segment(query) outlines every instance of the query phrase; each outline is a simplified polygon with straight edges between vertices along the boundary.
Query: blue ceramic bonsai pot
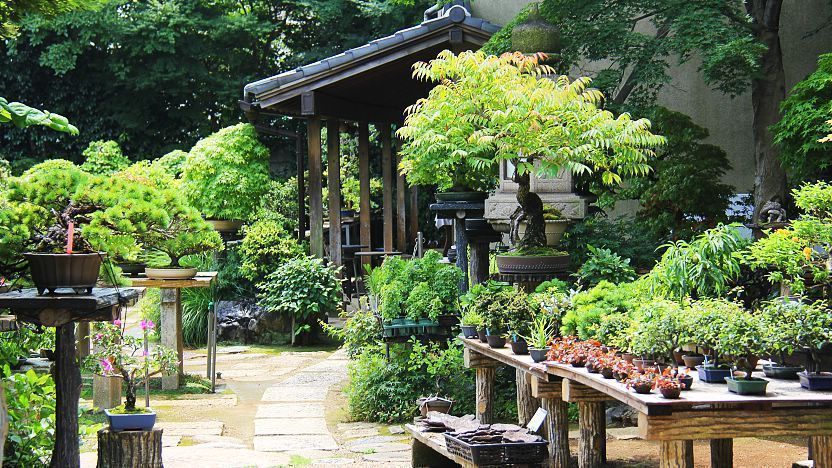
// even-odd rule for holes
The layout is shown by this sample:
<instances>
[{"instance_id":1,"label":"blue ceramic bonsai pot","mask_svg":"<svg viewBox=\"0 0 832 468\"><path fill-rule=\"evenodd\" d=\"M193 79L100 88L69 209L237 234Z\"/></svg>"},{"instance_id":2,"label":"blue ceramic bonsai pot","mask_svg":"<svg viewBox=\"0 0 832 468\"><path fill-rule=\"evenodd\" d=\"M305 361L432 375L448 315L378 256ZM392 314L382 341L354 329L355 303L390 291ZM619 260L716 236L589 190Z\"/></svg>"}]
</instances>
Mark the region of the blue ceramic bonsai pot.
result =
<instances>
[{"instance_id":1,"label":"blue ceramic bonsai pot","mask_svg":"<svg viewBox=\"0 0 832 468\"><path fill-rule=\"evenodd\" d=\"M700 365L696 367L698 372L699 380L710 383L726 383L725 378L732 376L732 372L730 369L713 367L711 366Z\"/></svg>"},{"instance_id":2,"label":"blue ceramic bonsai pot","mask_svg":"<svg viewBox=\"0 0 832 468\"><path fill-rule=\"evenodd\" d=\"M147 413L125 414L120 414L111 412L105 409L105 414L107 415L110 425L110 430L114 432L129 431L149 431L153 429L156 419L156 413L152 411Z\"/></svg>"}]
</instances>

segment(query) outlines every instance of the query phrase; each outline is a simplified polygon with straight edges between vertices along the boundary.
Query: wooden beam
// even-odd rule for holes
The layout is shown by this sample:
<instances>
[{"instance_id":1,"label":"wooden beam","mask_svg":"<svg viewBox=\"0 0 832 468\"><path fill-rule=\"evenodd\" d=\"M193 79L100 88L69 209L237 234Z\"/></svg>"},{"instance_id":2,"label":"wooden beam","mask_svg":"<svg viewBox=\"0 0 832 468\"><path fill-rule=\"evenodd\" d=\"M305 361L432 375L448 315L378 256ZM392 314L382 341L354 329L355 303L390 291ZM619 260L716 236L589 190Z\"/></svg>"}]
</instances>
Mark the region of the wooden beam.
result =
<instances>
[{"instance_id":1,"label":"wooden beam","mask_svg":"<svg viewBox=\"0 0 832 468\"><path fill-rule=\"evenodd\" d=\"M828 436L813 436L809 438L809 444L811 448L812 458L814 462L814 468L832 468L832 437Z\"/></svg>"},{"instance_id":2,"label":"wooden beam","mask_svg":"<svg viewBox=\"0 0 832 468\"><path fill-rule=\"evenodd\" d=\"M526 372L522 369L516 367L515 371L516 377L516 388L517 396L516 396L518 416L518 425L525 426L531 419L540 406L540 400L533 395L532 388L532 382L538 379L531 374Z\"/></svg>"},{"instance_id":3,"label":"wooden beam","mask_svg":"<svg viewBox=\"0 0 832 468\"><path fill-rule=\"evenodd\" d=\"M305 174L304 156L302 139L299 136L296 140L296 158L297 172L296 176L297 182L297 195L298 217L298 239L300 242L304 241L307 227L306 218L306 197Z\"/></svg>"},{"instance_id":4,"label":"wooden beam","mask_svg":"<svg viewBox=\"0 0 832 468\"><path fill-rule=\"evenodd\" d=\"M393 165L391 125L388 123L378 124L378 129L381 135L382 151L383 200L382 202L383 216L383 243L385 252L390 252L394 250L393 237L394 224L393 209L393 189L394 183L392 166Z\"/></svg>"},{"instance_id":5,"label":"wooden beam","mask_svg":"<svg viewBox=\"0 0 832 468\"><path fill-rule=\"evenodd\" d=\"M476 418L483 424L491 424L493 420L494 392L495 368L481 367L476 369Z\"/></svg>"},{"instance_id":6,"label":"wooden beam","mask_svg":"<svg viewBox=\"0 0 832 468\"><path fill-rule=\"evenodd\" d=\"M301 94L301 115L305 117L316 116L327 119L340 119L356 121L379 121L398 122L403 121L404 116L402 109L378 105L360 101L350 100L316 91L308 91Z\"/></svg>"},{"instance_id":7,"label":"wooden beam","mask_svg":"<svg viewBox=\"0 0 832 468\"><path fill-rule=\"evenodd\" d=\"M556 400L562 400L562 385L560 381L554 382L547 382L538 378L533 378L531 382L532 395L537 398L544 398Z\"/></svg>"},{"instance_id":8,"label":"wooden beam","mask_svg":"<svg viewBox=\"0 0 832 468\"><path fill-rule=\"evenodd\" d=\"M466 368L492 368L501 365L500 362L468 348L464 348L464 364Z\"/></svg>"},{"instance_id":9,"label":"wooden beam","mask_svg":"<svg viewBox=\"0 0 832 468\"><path fill-rule=\"evenodd\" d=\"M562 384L562 397L564 401L571 402L601 402L614 400L613 398L588 386L575 382L569 379L563 379Z\"/></svg>"},{"instance_id":10,"label":"wooden beam","mask_svg":"<svg viewBox=\"0 0 832 468\"><path fill-rule=\"evenodd\" d=\"M662 441L660 445L660 468L693 468L693 441L687 440L677 440L675 441Z\"/></svg>"},{"instance_id":11,"label":"wooden beam","mask_svg":"<svg viewBox=\"0 0 832 468\"><path fill-rule=\"evenodd\" d=\"M639 414L639 433L642 438L650 440L669 440L728 439L745 437L780 436L806 437L811 436L832 436L832 408L790 408L786 407L762 411L758 410L686 411L668 415L654 415Z\"/></svg>"},{"instance_id":12,"label":"wooden beam","mask_svg":"<svg viewBox=\"0 0 832 468\"><path fill-rule=\"evenodd\" d=\"M310 254L319 258L324 258L323 223L322 188L322 160L321 137L321 120L317 118L309 118L307 122L308 130L309 190L310 220Z\"/></svg>"},{"instance_id":13,"label":"wooden beam","mask_svg":"<svg viewBox=\"0 0 832 468\"><path fill-rule=\"evenodd\" d=\"M370 173L369 150L369 128L367 122L359 122L358 127L359 178L360 190L360 212L359 216L360 224L360 244L368 246L364 251L372 251L371 234ZM370 258L362 259L363 262L368 263Z\"/></svg>"},{"instance_id":14,"label":"wooden beam","mask_svg":"<svg viewBox=\"0 0 832 468\"><path fill-rule=\"evenodd\" d=\"M330 118L327 122L327 174L328 204L330 225L329 232L329 257L331 262L338 266L342 265L342 248L341 209L340 151L340 120Z\"/></svg>"},{"instance_id":15,"label":"wooden beam","mask_svg":"<svg viewBox=\"0 0 832 468\"><path fill-rule=\"evenodd\" d=\"M397 243L396 247L399 252L407 252L407 243L408 235L407 231L406 206L406 201L407 189L405 176L399 173L398 165L400 158L397 154L396 161L396 185L397 235Z\"/></svg>"},{"instance_id":16,"label":"wooden beam","mask_svg":"<svg viewBox=\"0 0 832 468\"><path fill-rule=\"evenodd\" d=\"M709 441L710 449L711 468L729 468L733 467L733 439L713 439Z\"/></svg>"}]
</instances>

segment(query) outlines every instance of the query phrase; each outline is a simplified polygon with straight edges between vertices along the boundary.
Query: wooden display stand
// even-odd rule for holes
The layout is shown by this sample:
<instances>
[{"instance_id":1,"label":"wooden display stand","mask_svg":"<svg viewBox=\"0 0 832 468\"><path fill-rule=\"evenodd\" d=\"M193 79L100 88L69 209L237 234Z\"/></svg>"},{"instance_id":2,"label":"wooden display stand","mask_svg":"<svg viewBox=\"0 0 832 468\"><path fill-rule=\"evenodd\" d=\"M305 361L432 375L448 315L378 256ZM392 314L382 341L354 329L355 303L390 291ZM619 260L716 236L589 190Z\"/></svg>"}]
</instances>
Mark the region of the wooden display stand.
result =
<instances>
[{"instance_id":1,"label":"wooden display stand","mask_svg":"<svg viewBox=\"0 0 832 468\"><path fill-rule=\"evenodd\" d=\"M173 390L179 387L181 377L184 373L183 358L182 314L181 297L181 288L206 288L216 284L217 272L199 272L194 278L183 280L165 280L149 279L143 276L135 277L126 277L134 287L159 288L161 293L161 325L160 323L161 344L176 351L178 358L178 373L170 376L162 376L162 390Z\"/></svg>"},{"instance_id":2,"label":"wooden display stand","mask_svg":"<svg viewBox=\"0 0 832 468\"><path fill-rule=\"evenodd\" d=\"M162 429L154 429L150 431L132 431L112 432L108 429L100 429L98 433L98 455L97 468L132 468L136 467L149 468L163 468L162 455Z\"/></svg>"},{"instance_id":3,"label":"wooden display stand","mask_svg":"<svg viewBox=\"0 0 832 468\"><path fill-rule=\"evenodd\" d=\"M137 291L130 289L95 288L91 294L77 295L68 290L60 290L51 295L38 295L35 288L0 294L0 308L8 308L17 320L56 328L56 358L54 370L54 378L56 389L56 414L55 443L50 466L74 468L80 466L80 459L78 429L78 404L82 385L79 363L76 356L75 335L75 323L85 321L113 321L117 316L120 304L137 297Z\"/></svg>"},{"instance_id":4,"label":"wooden display stand","mask_svg":"<svg viewBox=\"0 0 832 468\"><path fill-rule=\"evenodd\" d=\"M549 413L547 426L550 446L551 466L557 468L569 467L568 423L566 415L566 402L578 403L580 434L578 460L578 468L599 468L606 463L606 443L604 406L606 401L617 400L639 411L639 431L642 439L659 441L660 466L664 468L693 468L693 440L710 440L712 450L711 467L732 467L732 439L740 437L762 437L779 436L808 437L813 450L814 466L818 468L832 468L832 392L811 392L801 388L797 381L771 380L766 396L743 396L729 393L724 385L704 383L696 378L691 390L682 393L682 398L677 400L664 399L657 393L641 395L628 390L625 385L588 372L584 369L555 363L534 363L529 356L513 355L508 348L492 349L476 340L460 338L465 347L465 366L477 369L476 398L477 416L489 417L493 401L493 367L506 364L533 376L532 393Z\"/></svg>"}]
</instances>

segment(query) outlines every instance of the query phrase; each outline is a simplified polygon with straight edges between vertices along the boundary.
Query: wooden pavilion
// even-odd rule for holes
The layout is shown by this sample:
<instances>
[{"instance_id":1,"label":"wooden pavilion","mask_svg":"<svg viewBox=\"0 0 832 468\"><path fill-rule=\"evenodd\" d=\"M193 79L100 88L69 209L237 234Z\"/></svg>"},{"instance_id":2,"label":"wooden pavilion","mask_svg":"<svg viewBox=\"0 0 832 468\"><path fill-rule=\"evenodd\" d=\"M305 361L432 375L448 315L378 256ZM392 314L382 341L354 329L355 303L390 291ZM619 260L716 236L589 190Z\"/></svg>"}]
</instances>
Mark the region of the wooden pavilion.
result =
<instances>
[{"instance_id":1,"label":"wooden pavilion","mask_svg":"<svg viewBox=\"0 0 832 468\"><path fill-rule=\"evenodd\" d=\"M279 115L306 119L307 126L307 157L311 254L323 257L325 250L322 189L322 162L321 131L324 120L327 127L327 161L329 232L329 258L333 263L342 264L340 160L340 133L343 122L354 122L358 128L360 199L359 222L360 244L371 248L369 122L379 130L382 150L383 211L383 247L386 252L397 250L405 252L418 230L418 214L415 189L408 191L403 176L393 174L396 163L393 145L395 127L403 122L405 108L427 95L433 84L416 81L411 76L413 63L433 59L444 49L460 52L481 47L499 27L481 19L472 17L467 0L457 2L428 10L422 23L332 57L248 84L244 88L244 96L240 103L248 118L263 131L269 132L262 125L263 118ZM305 193L304 162L300 148L298 160L299 195ZM301 233L305 228L304 203L299 203Z\"/></svg>"}]
</instances>

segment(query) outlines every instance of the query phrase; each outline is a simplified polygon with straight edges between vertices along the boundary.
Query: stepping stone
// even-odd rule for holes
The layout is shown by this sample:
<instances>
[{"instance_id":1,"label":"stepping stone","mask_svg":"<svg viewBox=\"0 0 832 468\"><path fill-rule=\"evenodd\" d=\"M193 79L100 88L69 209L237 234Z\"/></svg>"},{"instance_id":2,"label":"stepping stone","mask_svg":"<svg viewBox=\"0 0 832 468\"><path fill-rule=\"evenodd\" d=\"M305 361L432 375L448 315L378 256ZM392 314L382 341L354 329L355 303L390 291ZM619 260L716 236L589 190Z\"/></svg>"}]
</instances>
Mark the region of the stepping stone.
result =
<instances>
[{"instance_id":1,"label":"stepping stone","mask_svg":"<svg viewBox=\"0 0 832 468\"><path fill-rule=\"evenodd\" d=\"M344 465L355 464L355 460L348 458L322 458L313 460L313 465Z\"/></svg>"},{"instance_id":2,"label":"stepping stone","mask_svg":"<svg viewBox=\"0 0 832 468\"><path fill-rule=\"evenodd\" d=\"M266 390L262 398L263 402L291 402L314 401L325 401L329 389L320 387L306 387L284 386L272 386Z\"/></svg>"},{"instance_id":3,"label":"stepping stone","mask_svg":"<svg viewBox=\"0 0 832 468\"><path fill-rule=\"evenodd\" d=\"M381 453L375 453L362 455L363 461L378 463L401 462L410 462L412 455L407 452L383 452Z\"/></svg>"},{"instance_id":4,"label":"stepping stone","mask_svg":"<svg viewBox=\"0 0 832 468\"><path fill-rule=\"evenodd\" d=\"M400 426L396 425L397 426L390 426L389 425L388 430L391 435L395 435L404 434L405 430Z\"/></svg>"},{"instance_id":5,"label":"stepping stone","mask_svg":"<svg viewBox=\"0 0 832 468\"><path fill-rule=\"evenodd\" d=\"M167 435L163 435L162 440L162 447L174 447L179 445L183 436L177 436L173 435L169 436Z\"/></svg>"},{"instance_id":6,"label":"stepping stone","mask_svg":"<svg viewBox=\"0 0 832 468\"><path fill-rule=\"evenodd\" d=\"M360 429L350 430L343 433L342 436L348 439L365 438L373 436L378 436L379 434L378 430L374 428L368 428L364 429Z\"/></svg>"},{"instance_id":7,"label":"stepping stone","mask_svg":"<svg viewBox=\"0 0 832 468\"><path fill-rule=\"evenodd\" d=\"M321 418L261 418L255 420L255 435L276 435L309 434L319 434L328 435L329 433L325 419Z\"/></svg>"},{"instance_id":8,"label":"stepping stone","mask_svg":"<svg viewBox=\"0 0 832 468\"><path fill-rule=\"evenodd\" d=\"M196 422L162 422L156 423L156 427L164 429L164 435L177 436L212 435L221 436L225 424L219 421L198 421Z\"/></svg>"},{"instance_id":9,"label":"stepping stone","mask_svg":"<svg viewBox=\"0 0 832 468\"><path fill-rule=\"evenodd\" d=\"M620 440L631 440L640 439L639 431L637 427L628 427L624 428L607 428L607 434L615 439Z\"/></svg>"},{"instance_id":10,"label":"stepping stone","mask_svg":"<svg viewBox=\"0 0 832 468\"><path fill-rule=\"evenodd\" d=\"M272 435L268 436L254 436L254 451L271 452L310 450L317 450L334 451L339 449L337 442L329 435Z\"/></svg>"},{"instance_id":11,"label":"stepping stone","mask_svg":"<svg viewBox=\"0 0 832 468\"><path fill-rule=\"evenodd\" d=\"M342 381L346 379L345 376L336 374L322 374L315 372L306 372L302 371L297 374L281 382L281 385L314 385L329 386Z\"/></svg>"},{"instance_id":12,"label":"stepping stone","mask_svg":"<svg viewBox=\"0 0 832 468\"><path fill-rule=\"evenodd\" d=\"M371 428L374 429L378 426L376 424L367 422L352 422L348 423L337 423L337 430L340 432L362 429L367 429Z\"/></svg>"},{"instance_id":13,"label":"stepping stone","mask_svg":"<svg viewBox=\"0 0 832 468\"><path fill-rule=\"evenodd\" d=\"M410 452L411 448L409 444L389 442L390 443L368 444L354 444L349 446L348 450L357 453L367 454L395 452Z\"/></svg>"},{"instance_id":14,"label":"stepping stone","mask_svg":"<svg viewBox=\"0 0 832 468\"><path fill-rule=\"evenodd\" d=\"M359 440L351 441L351 446L356 445L367 445L385 443L400 441L402 437L384 436L377 435L377 436L370 437L364 438Z\"/></svg>"},{"instance_id":15,"label":"stepping stone","mask_svg":"<svg viewBox=\"0 0 832 468\"><path fill-rule=\"evenodd\" d=\"M262 404L257 407L255 418L292 418L299 417L322 418L325 416L324 406L319 404L301 403L278 403L276 404Z\"/></svg>"},{"instance_id":16,"label":"stepping stone","mask_svg":"<svg viewBox=\"0 0 832 468\"><path fill-rule=\"evenodd\" d=\"M199 445L203 447L238 449L247 447L245 443L241 439L233 437L225 436L201 435L196 435L191 438L195 445Z\"/></svg>"}]
</instances>

